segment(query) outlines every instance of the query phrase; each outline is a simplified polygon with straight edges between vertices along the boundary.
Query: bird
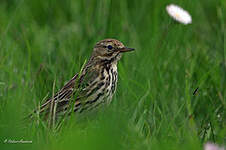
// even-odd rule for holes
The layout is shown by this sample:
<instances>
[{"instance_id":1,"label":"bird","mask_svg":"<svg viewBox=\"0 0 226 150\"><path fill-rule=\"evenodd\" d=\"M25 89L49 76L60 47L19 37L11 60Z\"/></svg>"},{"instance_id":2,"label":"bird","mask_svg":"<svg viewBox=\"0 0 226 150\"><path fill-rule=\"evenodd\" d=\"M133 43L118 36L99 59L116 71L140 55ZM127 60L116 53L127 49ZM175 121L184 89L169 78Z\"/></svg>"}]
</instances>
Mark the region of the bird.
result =
<instances>
[{"instance_id":1,"label":"bird","mask_svg":"<svg viewBox=\"0 0 226 150\"><path fill-rule=\"evenodd\" d=\"M39 112L37 113L41 115L46 117L43 118L51 118L56 119L60 116L64 116L66 114L77 113L81 114L84 112L88 112L93 110L97 110L99 107L110 104L113 96L116 90L118 78L118 74L117 65L119 60L121 59L122 53L134 51L136 49L132 48L125 47L123 43L118 40L109 38L100 41L96 43L93 49L91 56L80 72L75 74L60 90L47 100L40 106L38 110L36 109L33 114Z\"/></svg>"}]
</instances>

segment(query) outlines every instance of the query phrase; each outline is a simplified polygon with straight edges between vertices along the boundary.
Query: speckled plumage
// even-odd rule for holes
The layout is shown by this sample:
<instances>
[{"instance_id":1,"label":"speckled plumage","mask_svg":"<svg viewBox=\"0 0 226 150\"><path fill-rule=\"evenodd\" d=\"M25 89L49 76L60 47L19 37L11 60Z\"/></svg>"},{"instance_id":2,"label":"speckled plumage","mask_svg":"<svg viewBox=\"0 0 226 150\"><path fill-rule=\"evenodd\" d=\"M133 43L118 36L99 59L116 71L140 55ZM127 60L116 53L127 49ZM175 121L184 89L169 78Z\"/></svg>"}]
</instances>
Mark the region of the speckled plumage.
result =
<instances>
[{"instance_id":1,"label":"speckled plumage","mask_svg":"<svg viewBox=\"0 0 226 150\"><path fill-rule=\"evenodd\" d=\"M131 48L126 48L120 41L113 39L106 39L97 43L94 48L91 56L89 60L82 70L81 74L76 74L68 83L64 85L62 89L58 92L51 98L48 99L40 108L40 113L46 116L53 115L57 117L62 114L77 112L81 113L85 111L89 111L97 108L102 105L109 104L111 101L116 89L118 77L117 67L117 63L120 59L122 54L120 53L135 50Z\"/></svg>"}]
</instances>

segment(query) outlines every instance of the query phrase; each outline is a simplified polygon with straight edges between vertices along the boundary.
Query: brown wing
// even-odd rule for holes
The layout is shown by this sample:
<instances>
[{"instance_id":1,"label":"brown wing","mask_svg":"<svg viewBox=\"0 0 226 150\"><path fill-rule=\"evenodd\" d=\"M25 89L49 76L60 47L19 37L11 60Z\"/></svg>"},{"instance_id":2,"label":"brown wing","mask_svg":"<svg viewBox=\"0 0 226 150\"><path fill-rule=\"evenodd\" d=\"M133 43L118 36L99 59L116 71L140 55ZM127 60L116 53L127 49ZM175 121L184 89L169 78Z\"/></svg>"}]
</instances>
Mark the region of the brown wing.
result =
<instances>
[{"instance_id":1,"label":"brown wing","mask_svg":"<svg viewBox=\"0 0 226 150\"><path fill-rule=\"evenodd\" d=\"M76 111L80 109L82 106L84 102L82 99L86 99L87 93L88 90L91 85L90 84L91 81L94 81L99 74L99 72L95 69L94 69L90 63L87 63L87 64L84 68L81 75L78 78L78 74L77 74L69 81L63 87L63 88L52 97L48 99L45 103L41 105L39 113L43 116L43 113L46 117L53 109L52 110L54 104L54 107L56 107L55 112L56 112L58 116L58 112L60 115L62 111L63 115L67 110L68 112L68 107L72 105L67 105L71 102L73 102L73 105L72 111ZM77 91L78 96L72 100L74 101L69 101L73 98L72 97L76 92ZM79 85L74 85L77 83ZM34 111L35 112L38 110Z\"/></svg>"},{"instance_id":2,"label":"brown wing","mask_svg":"<svg viewBox=\"0 0 226 150\"><path fill-rule=\"evenodd\" d=\"M67 106L65 104L69 103L70 98L72 97L75 85L76 80L78 76L78 74L76 74L73 78L64 85L62 89L58 92L51 98L47 99L45 103L41 105L39 114L43 114L43 113L47 115L49 113L51 104L53 101L53 105L56 101L57 103L57 111L60 111L61 110L63 106Z\"/></svg>"}]
</instances>

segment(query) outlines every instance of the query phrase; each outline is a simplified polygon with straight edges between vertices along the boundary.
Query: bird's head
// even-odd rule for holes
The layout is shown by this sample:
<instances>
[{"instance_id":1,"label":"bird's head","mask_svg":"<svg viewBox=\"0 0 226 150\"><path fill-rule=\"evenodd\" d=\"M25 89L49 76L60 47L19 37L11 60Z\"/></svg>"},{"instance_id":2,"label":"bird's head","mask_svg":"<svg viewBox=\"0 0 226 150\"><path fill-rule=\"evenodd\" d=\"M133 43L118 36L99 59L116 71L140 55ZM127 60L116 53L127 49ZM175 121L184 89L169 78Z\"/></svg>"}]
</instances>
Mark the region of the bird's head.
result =
<instances>
[{"instance_id":1,"label":"bird's head","mask_svg":"<svg viewBox=\"0 0 226 150\"><path fill-rule=\"evenodd\" d=\"M121 57L121 53L133 51L135 49L131 48L125 47L122 42L119 41L114 39L104 39L106 40L102 40L97 43L96 44L93 51L92 56L99 60L108 61L114 62L115 61L117 62Z\"/></svg>"}]
</instances>

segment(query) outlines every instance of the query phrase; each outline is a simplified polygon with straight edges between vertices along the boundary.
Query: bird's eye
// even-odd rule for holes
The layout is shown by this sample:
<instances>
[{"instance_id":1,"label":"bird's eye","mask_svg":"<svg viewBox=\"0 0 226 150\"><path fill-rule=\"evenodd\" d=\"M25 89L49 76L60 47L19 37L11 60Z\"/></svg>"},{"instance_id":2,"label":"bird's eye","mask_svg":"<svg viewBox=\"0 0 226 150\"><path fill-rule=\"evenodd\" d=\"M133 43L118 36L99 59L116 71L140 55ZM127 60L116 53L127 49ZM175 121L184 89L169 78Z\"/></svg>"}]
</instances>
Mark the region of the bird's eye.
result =
<instances>
[{"instance_id":1,"label":"bird's eye","mask_svg":"<svg viewBox=\"0 0 226 150\"><path fill-rule=\"evenodd\" d=\"M113 47L111 45L108 45L107 47L110 51Z\"/></svg>"}]
</instances>

